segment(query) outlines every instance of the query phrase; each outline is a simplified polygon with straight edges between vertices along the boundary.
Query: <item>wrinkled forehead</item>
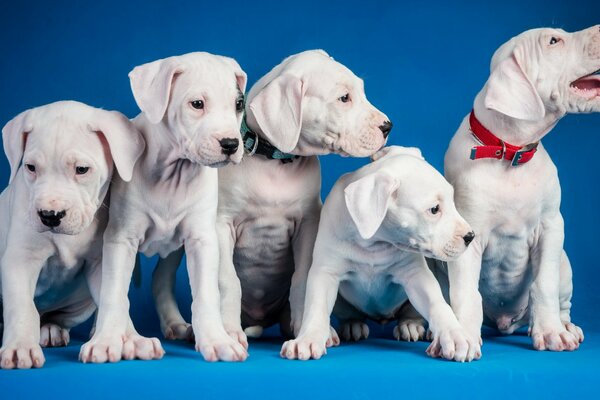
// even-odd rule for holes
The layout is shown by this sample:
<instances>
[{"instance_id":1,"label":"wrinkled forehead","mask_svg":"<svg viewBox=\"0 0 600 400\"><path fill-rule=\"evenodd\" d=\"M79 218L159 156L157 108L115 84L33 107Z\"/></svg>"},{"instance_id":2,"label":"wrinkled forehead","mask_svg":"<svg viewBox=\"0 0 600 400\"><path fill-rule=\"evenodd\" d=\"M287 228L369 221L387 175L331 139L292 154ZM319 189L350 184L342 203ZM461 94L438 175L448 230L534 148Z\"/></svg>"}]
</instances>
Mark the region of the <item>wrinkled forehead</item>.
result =
<instances>
[{"instance_id":1,"label":"wrinkled forehead","mask_svg":"<svg viewBox=\"0 0 600 400\"><path fill-rule=\"evenodd\" d=\"M359 78L348 68L330 57L318 52L304 53L290 61L285 70L291 72L309 82L315 82L315 84L309 86L309 90L312 88L331 88L339 85L343 85L359 89L363 89L363 81Z\"/></svg>"},{"instance_id":2,"label":"wrinkled forehead","mask_svg":"<svg viewBox=\"0 0 600 400\"><path fill-rule=\"evenodd\" d=\"M542 53L537 50L545 39L554 36L564 37L571 34L561 29L549 28L538 28L528 30L512 38L497 49L492 58L491 65L491 71L496 67L498 63L510 57L516 47L521 47L528 53L528 59L532 61L540 56Z\"/></svg>"},{"instance_id":3,"label":"wrinkled forehead","mask_svg":"<svg viewBox=\"0 0 600 400\"><path fill-rule=\"evenodd\" d=\"M217 59L209 58L204 58L199 60L189 60L185 62L182 68L182 72L175 77L175 81L173 85L173 94L184 94L188 93L200 95L207 95L227 97L237 97L239 90L235 73L232 67L225 62Z\"/></svg>"},{"instance_id":4,"label":"wrinkled forehead","mask_svg":"<svg viewBox=\"0 0 600 400\"><path fill-rule=\"evenodd\" d=\"M52 119L47 120L42 124L33 124L32 129L28 135L24 154L27 156L35 156L42 155L48 160L59 159L65 154L80 154L95 158L103 156L104 149L101 137L95 132L93 132L85 121L75 120L60 116Z\"/></svg>"},{"instance_id":5,"label":"wrinkled forehead","mask_svg":"<svg viewBox=\"0 0 600 400\"><path fill-rule=\"evenodd\" d=\"M437 200L452 200L453 195L453 191L452 187L442 175L432 166L423 159L409 155L399 155L388 161L386 167L393 176L397 176L399 189L398 194L399 199L409 204L416 204L427 203Z\"/></svg>"}]
</instances>

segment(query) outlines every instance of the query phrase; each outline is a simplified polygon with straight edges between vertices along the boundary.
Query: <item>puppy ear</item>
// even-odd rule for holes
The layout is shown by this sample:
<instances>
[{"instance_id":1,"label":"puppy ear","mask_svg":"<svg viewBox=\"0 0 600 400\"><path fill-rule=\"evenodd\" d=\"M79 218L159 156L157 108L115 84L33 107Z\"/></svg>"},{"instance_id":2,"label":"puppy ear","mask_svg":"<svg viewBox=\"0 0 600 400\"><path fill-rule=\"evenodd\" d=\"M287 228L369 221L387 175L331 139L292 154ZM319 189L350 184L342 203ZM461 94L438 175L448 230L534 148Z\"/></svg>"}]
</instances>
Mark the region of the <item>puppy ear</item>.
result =
<instances>
[{"instance_id":1,"label":"puppy ear","mask_svg":"<svg viewBox=\"0 0 600 400\"><path fill-rule=\"evenodd\" d=\"M245 93L247 82L247 76L240 66L237 61L232 58L228 57L222 57L233 69L236 77L237 86L242 93Z\"/></svg>"},{"instance_id":2,"label":"puppy ear","mask_svg":"<svg viewBox=\"0 0 600 400\"><path fill-rule=\"evenodd\" d=\"M249 104L249 108L265 136L275 147L284 152L292 152L298 141L302 123L302 103L305 93L305 86L303 81L298 77L288 74L278 76L273 80L256 95Z\"/></svg>"},{"instance_id":3,"label":"puppy ear","mask_svg":"<svg viewBox=\"0 0 600 400\"><path fill-rule=\"evenodd\" d=\"M380 172L376 172L363 177L347 186L344 191L346 205L350 215L360 234L363 239L368 239L372 237L379 228L387 212L392 194L398 187L396 180L386 173Z\"/></svg>"},{"instance_id":4,"label":"puppy ear","mask_svg":"<svg viewBox=\"0 0 600 400\"><path fill-rule=\"evenodd\" d=\"M377 152L371 156L371 161L376 161L385 157L389 155L407 155L415 157L424 160L421 152L419 148L413 147L408 147L398 146L392 145L394 146L388 146L384 147Z\"/></svg>"},{"instance_id":5,"label":"puppy ear","mask_svg":"<svg viewBox=\"0 0 600 400\"><path fill-rule=\"evenodd\" d=\"M127 182L131 180L134 166L138 159L141 155L145 147L145 142L142 135L128 119L119 112L113 111L97 110L95 121L91 122L89 128L93 131L101 135L106 139L117 171L122 179Z\"/></svg>"},{"instance_id":6,"label":"puppy ear","mask_svg":"<svg viewBox=\"0 0 600 400\"><path fill-rule=\"evenodd\" d=\"M19 114L7 123L2 130L2 135L4 150L10 165L11 171L9 183L14 179L21 163L24 152L27 134L32 131L33 127L30 121L30 114L33 110L28 110Z\"/></svg>"},{"instance_id":7,"label":"puppy ear","mask_svg":"<svg viewBox=\"0 0 600 400\"><path fill-rule=\"evenodd\" d=\"M486 85L487 89L484 101L485 106L489 109L495 110L501 113L517 119L532 121L541 120L545 115L545 108L542 100L530 79L523 70L520 64L520 55L521 51L518 46L512 53L512 55L500 62L492 71Z\"/></svg>"},{"instance_id":8,"label":"puppy ear","mask_svg":"<svg viewBox=\"0 0 600 400\"><path fill-rule=\"evenodd\" d=\"M129 74L130 82L133 94L136 102L141 111L145 113L149 121L154 124L158 123L163 119L169 102L172 82L175 75L184 71L180 62L178 62L176 56L164 59L155 61L135 67Z\"/></svg>"}]
</instances>

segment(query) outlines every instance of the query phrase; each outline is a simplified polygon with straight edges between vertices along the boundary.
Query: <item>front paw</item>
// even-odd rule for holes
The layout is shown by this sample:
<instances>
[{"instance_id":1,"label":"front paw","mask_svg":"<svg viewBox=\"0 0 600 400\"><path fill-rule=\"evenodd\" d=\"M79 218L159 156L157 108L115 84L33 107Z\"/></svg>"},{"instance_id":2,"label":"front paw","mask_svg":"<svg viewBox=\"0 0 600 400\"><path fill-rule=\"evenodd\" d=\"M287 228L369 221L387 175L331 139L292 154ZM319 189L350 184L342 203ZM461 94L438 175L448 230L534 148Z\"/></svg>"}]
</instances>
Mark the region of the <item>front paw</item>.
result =
<instances>
[{"instance_id":1,"label":"front paw","mask_svg":"<svg viewBox=\"0 0 600 400\"><path fill-rule=\"evenodd\" d=\"M473 360L477 360L481 358L481 351L480 338L470 336L459 327L454 329L446 329L433 333L433 339L426 351L428 355L434 358L442 357L448 360L452 360L460 362L469 362Z\"/></svg>"},{"instance_id":2,"label":"front paw","mask_svg":"<svg viewBox=\"0 0 600 400\"><path fill-rule=\"evenodd\" d=\"M340 339L335 329L331 326L329 328L329 335L326 342L326 347L334 347L339 345L340 343Z\"/></svg>"},{"instance_id":3,"label":"front paw","mask_svg":"<svg viewBox=\"0 0 600 400\"><path fill-rule=\"evenodd\" d=\"M326 347L326 341L322 340L310 335L302 335L295 339L287 341L284 343L280 352L280 356L291 360L296 359L301 360L316 359L314 360L320 359L323 355L327 354Z\"/></svg>"},{"instance_id":4,"label":"front paw","mask_svg":"<svg viewBox=\"0 0 600 400\"><path fill-rule=\"evenodd\" d=\"M95 334L88 342L82 345L79 356L79 360L84 363L95 363L116 362L122 359L123 341L120 335L99 335Z\"/></svg>"},{"instance_id":5,"label":"front paw","mask_svg":"<svg viewBox=\"0 0 600 400\"><path fill-rule=\"evenodd\" d=\"M40 345L36 343L20 343L6 343L0 350L0 368L5 369L12 369L16 368L20 369L39 368L43 366L45 362L45 359Z\"/></svg>"},{"instance_id":6,"label":"front paw","mask_svg":"<svg viewBox=\"0 0 600 400\"><path fill-rule=\"evenodd\" d=\"M248 340L246 335L242 329L240 325L236 327L225 327L225 329L227 333L232 339L238 343L246 350L248 350L249 345L248 344Z\"/></svg>"},{"instance_id":7,"label":"front paw","mask_svg":"<svg viewBox=\"0 0 600 400\"><path fill-rule=\"evenodd\" d=\"M195 347L197 351L201 353L206 361L212 362L219 361L245 361L248 356L247 350L237 341L232 339L229 335L225 334L219 337L202 339L198 339Z\"/></svg>"},{"instance_id":8,"label":"front paw","mask_svg":"<svg viewBox=\"0 0 600 400\"><path fill-rule=\"evenodd\" d=\"M425 326L426 322L422 319L405 319L398 321L397 325L393 331L393 335L396 340L401 340L411 342L417 342L415 341L425 340L426 335L427 331L426 332Z\"/></svg>"},{"instance_id":9,"label":"front paw","mask_svg":"<svg viewBox=\"0 0 600 400\"><path fill-rule=\"evenodd\" d=\"M160 359L164 356L165 352L162 347L160 341L156 338L150 338L144 337L136 333L129 333L126 337L123 343L122 354L122 358L126 360L131 360L135 359L146 360Z\"/></svg>"},{"instance_id":10,"label":"front paw","mask_svg":"<svg viewBox=\"0 0 600 400\"><path fill-rule=\"evenodd\" d=\"M356 342L368 338L369 334L369 329L367 325L364 321L356 320L347 320L342 323L340 327L340 335L343 341L354 341Z\"/></svg>"},{"instance_id":11,"label":"front paw","mask_svg":"<svg viewBox=\"0 0 600 400\"><path fill-rule=\"evenodd\" d=\"M533 343L533 347L537 350L564 351L571 351L576 350L583 339L583 332L574 325L567 327L566 325L560 324L546 326L542 324L534 324L529 328L529 333L532 338Z\"/></svg>"},{"instance_id":12,"label":"front paw","mask_svg":"<svg viewBox=\"0 0 600 400\"><path fill-rule=\"evenodd\" d=\"M41 327L40 332L40 345L43 347L58 347L67 346L70 339L69 330L61 327L58 325L50 323L46 323Z\"/></svg>"},{"instance_id":13,"label":"front paw","mask_svg":"<svg viewBox=\"0 0 600 400\"><path fill-rule=\"evenodd\" d=\"M194 342L195 340L194 333L191 324L183 322L179 323L174 323L167 326L162 329L165 338L169 340L184 340L190 342Z\"/></svg>"}]
</instances>

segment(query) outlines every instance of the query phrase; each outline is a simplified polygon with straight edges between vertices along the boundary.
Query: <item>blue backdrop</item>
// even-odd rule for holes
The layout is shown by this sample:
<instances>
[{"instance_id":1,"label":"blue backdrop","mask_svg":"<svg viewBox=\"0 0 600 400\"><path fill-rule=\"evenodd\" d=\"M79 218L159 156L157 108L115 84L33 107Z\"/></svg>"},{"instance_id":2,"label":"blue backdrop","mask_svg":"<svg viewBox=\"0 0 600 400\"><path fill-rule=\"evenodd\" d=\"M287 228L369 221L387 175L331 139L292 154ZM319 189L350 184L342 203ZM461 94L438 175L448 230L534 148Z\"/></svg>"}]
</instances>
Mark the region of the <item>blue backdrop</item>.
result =
<instances>
[{"instance_id":1,"label":"blue backdrop","mask_svg":"<svg viewBox=\"0 0 600 400\"><path fill-rule=\"evenodd\" d=\"M484 2L304 1L199 1L193 1L1 2L0 7L0 119L1 125L25 109L62 99L72 99L134 116L139 112L131 94L127 74L134 66L160 58L200 50L235 57L247 73L251 84L287 56L306 49L323 48L365 80L366 90L371 102L385 112L395 124L388 143L420 147L428 161L441 170L446 146L488 75L490 57L499 45L525 29L543 26L559 27L572 31L600 23L600 1L564 1L557 0ZM544 142L559 169L563 192L562 209L566 224L566 246L574 268L574 319L586 331L586 341L576 353L551 354L532 351L529 339L523 334L510 337L487 335L483 359L467 366L430 359L423 353L427 343L405 344L379 338L335 349L322 361L305 363L280 361L277 354L282 340L276 337L251 343L251 358L241 365L203 363L189 344L166 344L167 355L162 361L93 366L78 364L76 360L85 329L75 332L75 341L65 349L46 350L47 363L43 370L19 372L0 371L0 393L28 397L55 394L104 398L109 394L142 397L174 396L178 393L203 397L254 395L268 398L316 396L327 393L354 398L383 398L405 394L506 396L514 393L553 396L597 391L600 353L600 323L596 322L600 293L596 286L600 280L597 261L599 213L598 160L600 115L574 115L566 117ZM143 287L131 291L133 320L144 334L158 334L158 325L149 290L151 267L156 260L144 260ZM323 197L338 177L364 164L366 160L322 157ZM178 297L188 316L190 296L185 269L180 269ZM8 182L8 163L2 160L0 172L2 187ZM375 336L390 335L390 329L375 329Z\"/></svg>"}]
</instances>

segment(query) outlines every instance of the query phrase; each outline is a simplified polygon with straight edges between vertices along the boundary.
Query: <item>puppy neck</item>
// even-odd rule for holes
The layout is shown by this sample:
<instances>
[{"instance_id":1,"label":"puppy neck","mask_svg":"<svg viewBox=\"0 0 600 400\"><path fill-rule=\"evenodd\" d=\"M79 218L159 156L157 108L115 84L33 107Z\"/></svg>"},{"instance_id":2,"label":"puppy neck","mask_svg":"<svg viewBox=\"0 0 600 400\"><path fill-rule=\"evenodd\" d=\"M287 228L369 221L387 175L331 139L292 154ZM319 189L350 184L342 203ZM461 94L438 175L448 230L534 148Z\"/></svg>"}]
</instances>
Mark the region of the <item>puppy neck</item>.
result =
<instances>
[{"instance_id":1,"label":"puppy neck","mask_svg":"<svg viewBox=\"0 0 600 400\"><path fill-rule=\"evenodd\" d=\"M520 120L487 108L484 103L487 88L485 86L478 94L474 102L473 109L477 118L487 129L500 139L508 143L518 146L524 146L528 144L540 141L545 135L551 131L564 114L551 113L547 112L543 119L536 121L530 121Z\"/></svg>"}]
</instances>

